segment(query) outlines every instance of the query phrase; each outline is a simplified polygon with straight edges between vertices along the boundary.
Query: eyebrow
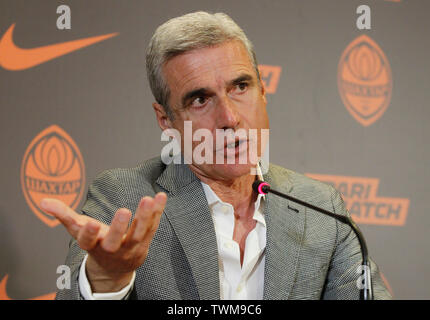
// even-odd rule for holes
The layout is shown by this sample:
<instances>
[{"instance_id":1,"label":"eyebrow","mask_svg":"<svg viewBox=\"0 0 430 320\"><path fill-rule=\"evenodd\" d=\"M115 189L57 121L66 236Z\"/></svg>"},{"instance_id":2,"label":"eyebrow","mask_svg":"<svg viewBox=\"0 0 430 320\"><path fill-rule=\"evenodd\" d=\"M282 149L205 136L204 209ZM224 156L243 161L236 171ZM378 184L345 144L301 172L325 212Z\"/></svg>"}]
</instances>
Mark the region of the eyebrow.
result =
<instances>
[{"instance_id":1,"label":"eyebrow","mask_svg":"<svg viewBox=\"0 0 430 320\"><path fill-rule=\"evenodd\" d=\"M245 81L251 82L253 79L253 77L251 75L247 74L241 74L240 76L232 80L229 84L232 85L236 85L241 83Z\"/></svg>"},{"instance_id":2,"label":"eyebrow","mask_svg":"<svg viewBox=\"0 0 430 320\"><path fill-rule=\"evenodd\" d=\"M186 106L188 101L189 101L197 97L206 96L209 94L210 90L207 88L199 88L194 90L193 90L186 93L182 98L182 106Z\"/></svg>"}]
</instances>

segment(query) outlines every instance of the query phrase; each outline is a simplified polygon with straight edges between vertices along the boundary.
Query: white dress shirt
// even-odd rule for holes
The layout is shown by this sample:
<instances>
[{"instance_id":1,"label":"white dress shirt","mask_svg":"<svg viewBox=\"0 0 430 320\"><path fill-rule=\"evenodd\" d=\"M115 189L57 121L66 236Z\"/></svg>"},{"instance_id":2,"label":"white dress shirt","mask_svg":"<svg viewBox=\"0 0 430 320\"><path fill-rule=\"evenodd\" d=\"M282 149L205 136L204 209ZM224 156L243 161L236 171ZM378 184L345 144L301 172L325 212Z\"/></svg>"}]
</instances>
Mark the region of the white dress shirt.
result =
<instances>
[{"instance_id":1,"label":"white dress shirt","mask_svg":"<svg viewBox=\"0 0 430 320\"><path fill-rule=\"evenodd\" d=\"M221 201L219 198L208 185L202 183L212 215L217 239L219 268L220 290L220 298L223 300L258 300L263 299L265 254L266 240L266 224L262 211L263 197L260 193L255 203L255 208L253 219L257 221L255 228L247 234L242 267L240 261L240 251L239 244L233 240L234 227L235 223L234 209L231 204Z\"/></svg>"},{"instance_id":2,"label":"white dress shirt","mask_svg":"<svg viewBox=\"0 0 430 320\"><path fill-rule=\"evenodd\" d=\"M218 256L219 269L220 291L220 298L223 300L258 300L263 299L265 254L266 240L266 225L263 213L264 200L264 196L259 194L255 204L255 208L253 219L257 221L255 228L247 234L242 267L240 263L240 251L239 244L233 240L233 235L235 222L234 213L234 209L232 205L222 201L208 185L202 182L203 187L213 219L216 234L219 257ZM132 279L129 284L118 292L110 293L93 293L85 272L85 265L87 258L86 255L80 267L79 280L79 289L84 299L91 300L119 300L124 298L129 292L134 284L136 274L134 271ZM257 171L260 180L263 180L259 165Z\"/></svg>"}]
</instances>

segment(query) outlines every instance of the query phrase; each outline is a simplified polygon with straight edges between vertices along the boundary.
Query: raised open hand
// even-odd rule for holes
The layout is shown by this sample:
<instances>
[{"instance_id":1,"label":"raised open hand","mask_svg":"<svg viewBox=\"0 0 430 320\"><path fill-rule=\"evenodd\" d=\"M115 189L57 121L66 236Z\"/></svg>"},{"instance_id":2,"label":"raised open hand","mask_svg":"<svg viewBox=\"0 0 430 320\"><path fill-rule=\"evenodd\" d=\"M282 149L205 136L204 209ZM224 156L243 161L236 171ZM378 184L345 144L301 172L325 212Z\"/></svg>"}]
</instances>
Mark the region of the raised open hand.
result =
<instances>
[{"instance_id":1,"label":"raised open hand","mask_svg":"<svg viewBox=\"0 0 430 320\"><path fill-rule=\"evenodd\" d=\"M133 220L129 228L129 221L132 215L129 209L122 208L117 210L110 226L88 216L77 213L58 199L42 199L41 206L44 211L56 217L77 241L80 247L88 252L88 259L86 265L86 274L94 292L110 292L117 291L129 283L134 271L143 263L147 255L150 243L157 229L166 203L167 197L165 193L160 192L153 198L144 196L140 201Z\"/></svg>"}]
</instances>

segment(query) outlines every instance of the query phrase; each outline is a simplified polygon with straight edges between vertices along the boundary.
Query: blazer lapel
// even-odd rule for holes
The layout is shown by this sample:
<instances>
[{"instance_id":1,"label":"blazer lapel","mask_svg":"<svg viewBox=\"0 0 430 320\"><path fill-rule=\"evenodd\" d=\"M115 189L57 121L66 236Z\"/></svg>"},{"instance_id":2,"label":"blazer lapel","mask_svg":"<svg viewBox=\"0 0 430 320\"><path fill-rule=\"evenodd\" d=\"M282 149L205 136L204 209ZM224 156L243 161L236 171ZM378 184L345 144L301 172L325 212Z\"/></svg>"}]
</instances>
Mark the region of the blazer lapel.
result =
<instances>
[{"instance_id":1,"label":"blazer lapel","mask_svg":"<svg viewBox=\"0 0 430 320\"><path fill-rule=\"evenodd\" d=\"M273 194L267 194L264 209L266 221L267 231L265 270L264 283L264 299L280 299L284 300L288 299L290 293L295 280L299 255L302 243L305 223L305 208L302 206L282 198ZM288 180L278 183L270 170L264 179L275 189L289 193L292 189L292 185Z\"/></svg>"},{"instance_id":2,"label":"blazer lapel","mask_svg":"<svg viewBox=\"0 0 430 320\"><path fill-rule=\"evenodd\" d=\"M166 169L156 182L168 192L168 200L164 212L171 224L182 246L189 264L199 293L200 299L212 299L216 300L220 299L218 258L218 253L216 236L212 218L201 183L186 165L175 164L171 163Z\"/></svg>"}]
</instances>

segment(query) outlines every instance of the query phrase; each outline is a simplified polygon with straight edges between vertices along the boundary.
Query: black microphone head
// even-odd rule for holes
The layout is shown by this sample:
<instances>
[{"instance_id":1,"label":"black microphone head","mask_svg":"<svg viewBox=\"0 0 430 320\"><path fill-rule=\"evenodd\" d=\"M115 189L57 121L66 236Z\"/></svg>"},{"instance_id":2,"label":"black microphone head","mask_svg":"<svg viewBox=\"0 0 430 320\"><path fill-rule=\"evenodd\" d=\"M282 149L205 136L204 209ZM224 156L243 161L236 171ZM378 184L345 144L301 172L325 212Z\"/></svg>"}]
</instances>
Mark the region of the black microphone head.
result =
<instances>
[{"instance_id":1,"label":"black microphone head","mask_svg":"<svg viewBox=\"0 0 430 320\"><path fill-rule=\"evenodd\" d=\"M267 194L269 189L270 189L270 185L266 182L259 180L257 180L253 182L252 187L255 193L256 192L258 194Z\"/></svg>"}]
</instances>

